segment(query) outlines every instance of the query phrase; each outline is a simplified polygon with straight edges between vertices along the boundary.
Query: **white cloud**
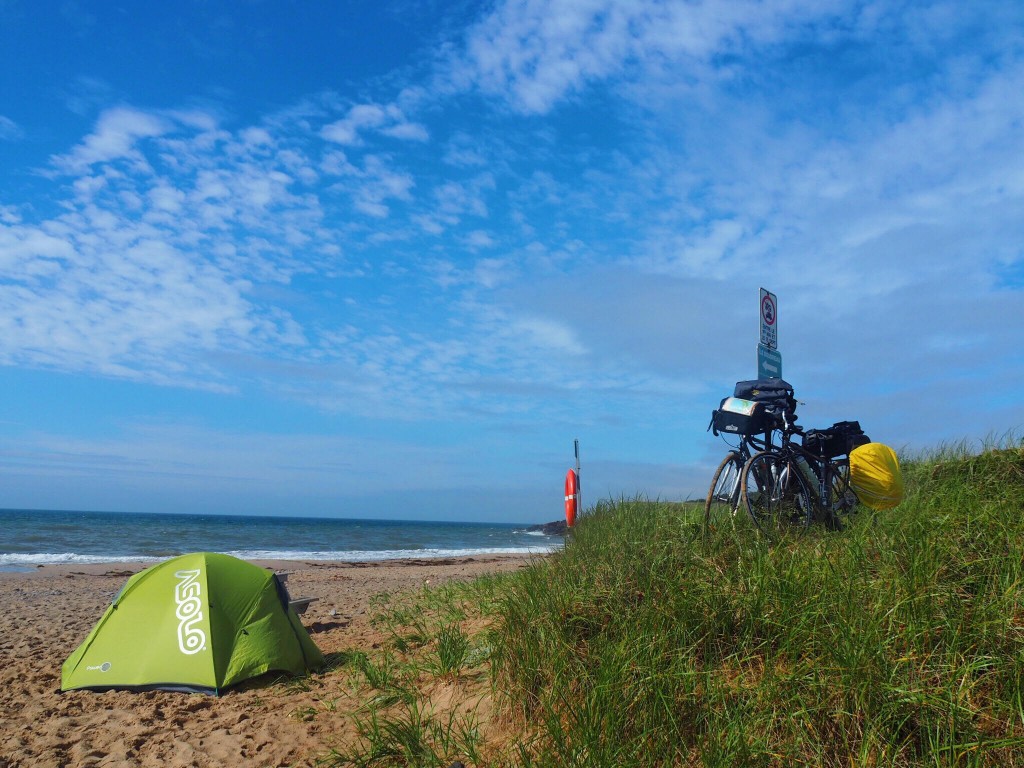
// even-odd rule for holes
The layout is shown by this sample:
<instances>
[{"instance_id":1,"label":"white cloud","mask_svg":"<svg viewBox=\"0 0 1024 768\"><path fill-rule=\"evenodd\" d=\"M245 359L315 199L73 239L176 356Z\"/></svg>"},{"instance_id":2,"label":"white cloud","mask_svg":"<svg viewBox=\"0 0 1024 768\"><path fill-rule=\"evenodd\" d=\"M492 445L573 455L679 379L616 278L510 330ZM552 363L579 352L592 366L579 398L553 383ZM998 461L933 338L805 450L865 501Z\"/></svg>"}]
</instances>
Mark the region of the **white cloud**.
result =
<instances>
[{"instance_id":1,"label":"white cloud","mask_svg":"<svg viewBox=\"0 0 1024 768\"><path fill-rule=\"evenodd\" d=\"M487 163L487 150L480 139L464 133L456 133L450 140L444 154L444 162L450 165L458 167L484 167Z\"/></svg>"},{"instance_id":2,"label":"white cloud","mask_svg":"<svg viewBox=\"0 0 1024 768\"><path fill-rule=\"evenodd\" d=\"M319 168L324 173L331 176L353 176L358 175L359 171L349 160L346 154L340 151L330 151L323 153Z\"/></svg>"},{"instance_id":3,"label":"white cloud","mask_svg":"<svg viewBox=\"0 0 1024 768\"><path fill-rule=\"evenodd\" d=\"M19 272L30 272L36 262L70 258L74 251L67 241L40 229L19 225L17 221L10 221L0 228L0 263L10 276L16 278Z\"/></svg>"},{"instance_id":4,"label":"white cloud","mask_svg":"<svg viewBox=\"0 0 1024 768\"><path fill-rule=\"evenodd\" d=\"M19 125L12 120L4 115L0 115L0 140L13 141L22 138L23 132Z\"/></svg>"},{"instance_id":5,"label":"white cloud","mask_svg":"<svg viewBox=\"0 0 1024 768\"><path fill-rule=\"evenodd\" d=\"M470 248L475 250L494 247L495 243L493 237L488 233L482 230L475 230L468 233L465 239L466 245Z\"/></svg>"},{"instance_id":6,"label":"white cloud","mask_svg":"<svg viewBox=\"0 0 1024 768\"><path fill-rule=\"evenodd\" d=\"M463 182L457 181L445 181L436 186L432 192L433 204L430 216L425 220L436 234L446 227L458 226L467 216L486 218L489 214L486 197L495 187L494 177L488 172Z\"/></svg>"},{"instance_id":7,"label":"white cloud","mask_svg":"<svg viewBox=\"0 0 1024 768\"><path fill-rule=\"evenodd\" d=\"M165 183L160 183L150 189L148 194L154 209L171 213L175 213L181 209L186 200L186 194L182 191L175 188Z\"/></svg>"},{"instance_id":8,"label":"white cloud","mask_svg":"<svg viewBox=\"0 0 1024 768\"><path fill-rule=\"evenodd\" d=\"M572 329L564 324L556 322L550 319L533 317L519 319L512 325L512 333L520 334L531 344L537 345L543 349L575 356L583 353L583 348Z\"/></svg>"},{"instance_id":9,"label":"white cloud","mask_svg":"<svg viewBox=\"0 0 1024 768\"><path fill-rule=\"evenodd\" d=\"M699 65L688 74L708 73L705 64L713 55L752 44L770 44L795 29L808 29L850 9L846 3L797 0L784 3L765 3L748 0L726 4L714 2L672 2L648 0L627 3L609 0L507 0L467 33L465 61L453 63L455 79L476 83L484 92L505 97L521 112L542 114L567 95L580 92L591 81L622 75L632 80L670 69L669 77L679 77L678 63L682 62L685 77L688 65ZM639 63L642 75L628 70Z\"/></svg>"},{"instance_id":10,"label":"white cloud","mask_svg":"<svg viewBox=\"0 0 1024 768\"><path fill-rule=\"evenodd\" d=\"M354 145L359 143L359 133L362 129L379 127L386 121L386 111L378 105L358 105L351 108L346 118L327 125L321 130L321 134L326 140L346 145Z\"/></svg>"},{"instance_id":11,"label":"white cloud","mask_svg":"<svg viewBox=\"0 0 1024 768\"><path fill-rule=\"evenodd\" d=\"M122 159L132 159L141 160L142 156L134 147L139 139L161 136L171 130L171 123L159 115L126 107L120 107L104 111L98 120L94 132L88 136L68 155L54 158L54 163L72 173L82 171L93 164Z\"/></svg>"},{"instance_id":12,"label":"white cloud","mask_svg":"<svg viewBox=\"0 0 1024 768\"><path fill-rule=\"evenodd\" d=\"M274 141L270 133L265 128L255 127L251 127L243 130L240 134L240 138L243 144L248 148L260 149L260 148L272 146Z\"/></svg>"},{"instance_id":13,"label":"white cloud","mask_svg":"<svg viewBox=\"0 0 1024 768\"><path fill-rule=\"evenodd\" d=\"M386 128L381 131L383 134L392 138L409 141L427 142L430 138L428 132L424 126L420 124L405 122Z\"/></svg>"},{"instance_id":14,"label":"white cloud","mask_svg":"<svg viewBox=\"0 0 1024 768\"><path fill-rule=\"evenodd\" d=\"M62 237L44 237L38 230L7 228L0 229L0 250L3 277L16 280L0 288L3 334L0 356L6 364L39 365L138 379L187 384L207 379L209 386L220 387L208 379L210 370L189 370L194 354L213 349L226 333L244 344L255 329L251 305L240 296L246 285L233 281L215 267L198 265L165 243L140 239L126 250L120 245L138 237L140 232L129 234L108 220L109 231L97 230L95 220L87 219L54 228ZM18 238L19 247L11 247L10 238Z\"/></svg>"},{"instance_id":15,"label":"white cloud","mask_svg":"<svg viewBox=\"0 0 1024 768\"><path fill-rule=\"evenodd\" d=\"M326 140L348 146L357 146L365 143L361 134L375 130L386 136L405 141L427 142L429 138L429 134L424 126L406 120L401 110L395 105L382 106L377 104L361 104L352 107L344 118L324 126L321 130L321 136Z\"/></svg>"},{"instance_id":16,"label":"white cloud","mask_svg":"<svg viewBox=\"0 0 1024 768\"><path fill-rule=\"evenodd\" d=\"M410 174L395 171L387 167L386 160L379 156L371 156L366 157L364 167L360 173L360 184L354 191L354 204L357 209L375 218L384 218L390 213L385 201L392 200L409 200L411 190L416 183Z\"/></svg>"},{"instance_id":17,"label":"white cloud","mask_svg":"<svg viewBox=\"0 0 1024 768\"><path fill-rule=\"evenodd\" d=\"M309 342L288 311L256 301L258 283L283 283L338 256L335 235L322 228L319 199L295 194L293 169L308 178L313 164L298 151L265 152L278 142L266 128L248 128L235 135L222 131L211 132L214 122L192 112L179 124L170 115L122 108L102 113L93 132L70 153L52 160L68 185L62 213L48 219L25 221L22 216L5 216L0 223L0 305L3 314L0 359L11 365L43 366L162 383L218 389L230 388L224 367L212 361L222 356L304 348Z\"/></svg>"},{"instance_id":18,"label":"white cloud","mask_svg":"<svg viewBox=\"0 0 1024 768\"><path fill-rule=\"evenodd\" d=\"M434 216L417 214L412 217L413 222L425 232L435 235L441 235L445 230L444 226Z\"/></svg>"}]
</instances>

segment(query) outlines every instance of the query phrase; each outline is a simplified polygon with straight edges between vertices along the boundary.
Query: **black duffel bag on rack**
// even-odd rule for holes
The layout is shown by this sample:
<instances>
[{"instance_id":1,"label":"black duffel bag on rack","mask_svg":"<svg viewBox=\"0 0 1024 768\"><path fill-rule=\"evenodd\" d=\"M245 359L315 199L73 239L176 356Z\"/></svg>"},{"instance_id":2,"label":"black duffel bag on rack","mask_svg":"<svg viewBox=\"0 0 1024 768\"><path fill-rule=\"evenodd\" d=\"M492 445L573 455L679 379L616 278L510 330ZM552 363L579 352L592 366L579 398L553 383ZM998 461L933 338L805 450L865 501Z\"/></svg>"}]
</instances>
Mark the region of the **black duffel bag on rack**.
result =
<instances>
[{"instance_id":1,"label":"black duffel bag on rack","mask_svg":"<svg viewBox=\"0 0 1024 768\"><path fill-rule=\"evenodd\" d=\"M795 413L796 405L794 387L784 380L775 378L761 379L737 382L734 391L734 397L765 404L768 411L785 410L791 414Z\"/></svg>"}]
</instances>

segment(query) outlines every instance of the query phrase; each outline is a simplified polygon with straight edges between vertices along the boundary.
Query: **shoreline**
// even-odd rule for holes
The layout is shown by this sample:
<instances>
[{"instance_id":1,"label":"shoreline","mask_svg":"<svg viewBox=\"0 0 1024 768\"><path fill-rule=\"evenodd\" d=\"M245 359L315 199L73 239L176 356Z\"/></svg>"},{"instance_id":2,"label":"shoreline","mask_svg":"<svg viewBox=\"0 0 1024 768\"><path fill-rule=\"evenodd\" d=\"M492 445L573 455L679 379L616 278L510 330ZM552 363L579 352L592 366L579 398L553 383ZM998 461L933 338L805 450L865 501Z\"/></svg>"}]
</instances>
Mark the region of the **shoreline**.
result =
<instances>
[{"instance_id":1,"label":"shoreline","mask_svg":"<svg viewBox=\"0 0 1024 768\"><path fill-rule=\"evenodd\" d=\"M61 665L91 630L130 575L160 560L149 563L126 562L42 565L26 573L0 572L0 768L73 765L106 767L145 764L203 768L233 764L260 765L306 765L353 736L351 713L361 705L345 672L330 665L301 684L260 681L226 690L220 697L159 691L59 692ZM353 650L371 652L387 643L387 634L371 622L374 598L525 568L548 555L490 555L374 561L252 560L259 565L288 575L287 587L293 599L314 598L307 611L299 617L313 640L327 656ZM295 715L313 709L319 713L312 721Z\"/></svg>"},{"instance_id":2,"label":"shoreline","mask_svg":"<svg viewBox=\"0 0 1024 768\"><path fill-rule=\"evenodd\" d=\"M540 550L529 553L489 553L452 556L433 556L359 560L265 559L241 559L276 572L293 572L325 568L407 567L412 566L430 567L459 564L500 562L506 560L521 560L542 559L553 552ZM112 560L100 562L77 562L45 563L21 566L0 566L0 579L10 576L47 576L73 574L92 575L107 575L113 573L134 573L179 555L135 561Z\"/></svg>"}]
</instances>

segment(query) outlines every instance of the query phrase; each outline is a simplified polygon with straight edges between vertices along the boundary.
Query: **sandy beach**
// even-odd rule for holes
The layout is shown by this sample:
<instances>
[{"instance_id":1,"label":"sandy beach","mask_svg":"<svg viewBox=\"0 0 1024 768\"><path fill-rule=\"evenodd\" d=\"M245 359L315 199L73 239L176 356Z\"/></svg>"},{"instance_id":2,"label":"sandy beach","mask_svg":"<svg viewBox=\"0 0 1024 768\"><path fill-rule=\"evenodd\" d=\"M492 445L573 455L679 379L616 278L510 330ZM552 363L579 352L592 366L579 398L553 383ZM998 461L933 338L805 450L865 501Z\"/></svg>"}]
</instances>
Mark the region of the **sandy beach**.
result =
<instances>
[{"instance_id":1,"label":"sandy beach","mask_svg":"<svg viewBox=\"0 0 1024 768\"><path fill-rule=\"evenodd\" d=\"M42 566L28 573L0 573L0 768L37 768L53 766L149 766L304 766L355 737L350 714L360 704L354 698L348 674L330 668L313 676L313 687L265 680L239 686L218 697L167 692L59 692L61 664L82 641L130 575L144 566L135 564L108 564L96 566ZM370 599L381 593L396 593L528 566L528 558L513 556L478 556L452 559L392 561L365 563L261 562L263 566L290 573L287 585L292 596L317 598L300 618L324 654L354 649L372 650L385 640L369 621ZM315 710L315 718L302 715Z\"/></svg>"}]
</instances>

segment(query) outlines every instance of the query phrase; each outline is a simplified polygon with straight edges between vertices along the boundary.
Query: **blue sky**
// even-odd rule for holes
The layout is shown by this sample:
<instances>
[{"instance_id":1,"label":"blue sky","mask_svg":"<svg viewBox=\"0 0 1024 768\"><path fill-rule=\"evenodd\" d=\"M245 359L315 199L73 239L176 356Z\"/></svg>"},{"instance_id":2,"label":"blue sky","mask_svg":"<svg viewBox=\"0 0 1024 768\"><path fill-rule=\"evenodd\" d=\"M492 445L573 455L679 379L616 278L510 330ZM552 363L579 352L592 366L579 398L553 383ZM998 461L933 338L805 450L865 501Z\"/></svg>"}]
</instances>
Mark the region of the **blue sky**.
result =
<instances>
[{"instance_id":1,"label":"blue sky","mask_svg":"<svg viewBox=\"0 0 1024 768\"><path fill-rule=\"evenodd\" d=\"M705 431L710 411L738 380L755 377L759 287L777 293L783 374L796 388L807 427L858 418L871 437L911 452L965 439L972 445L1024 425L1019 383L1024 377L1024 6L1018 3L801 0L710 2L571 0L472 2L275 2L131 4L2 0L0 18L0 507L318 515L540 522L562 516L562 481L580 439L584 501L639 494L668 499L702 496L724 445Z\"/></svg>"}]
</instances>

